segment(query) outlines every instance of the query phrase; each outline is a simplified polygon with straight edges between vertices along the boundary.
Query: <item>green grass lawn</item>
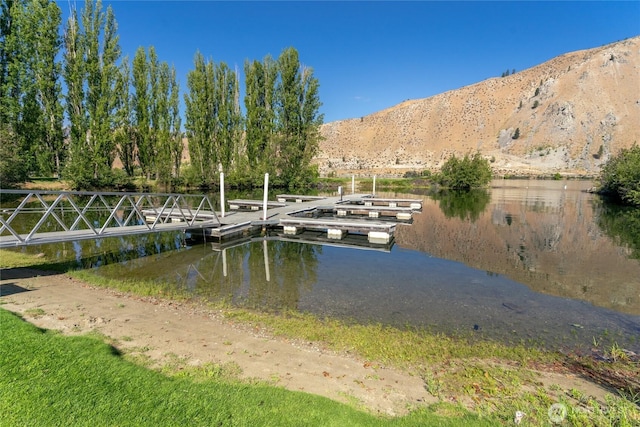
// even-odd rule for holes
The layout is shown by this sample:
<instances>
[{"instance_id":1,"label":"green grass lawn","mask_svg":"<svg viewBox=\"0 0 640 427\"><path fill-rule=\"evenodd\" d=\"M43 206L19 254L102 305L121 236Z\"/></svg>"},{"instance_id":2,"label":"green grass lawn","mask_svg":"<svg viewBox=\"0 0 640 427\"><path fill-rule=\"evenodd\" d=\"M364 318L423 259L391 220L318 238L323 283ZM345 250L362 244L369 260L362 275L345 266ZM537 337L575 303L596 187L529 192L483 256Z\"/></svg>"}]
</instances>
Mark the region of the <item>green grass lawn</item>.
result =
<instances>
[{"instance_id":1,"label":"green grass lawn","mask_svg":"<svg viewBox=\"0 0 640 427\"><path fill-rule=\"evenodd\" d=\"M91 336L71 337L39 329L6 310L0 310L0 425L5 426L174 426L338 426L493 425L468 414L460 417L439 418L429 411L419 411L403 418L383 419L322 397L286 390L272 386L213 380L203 381L165 376L161 373L138 366L123 359L114 348Z\"/></svg>"}]
</instances>

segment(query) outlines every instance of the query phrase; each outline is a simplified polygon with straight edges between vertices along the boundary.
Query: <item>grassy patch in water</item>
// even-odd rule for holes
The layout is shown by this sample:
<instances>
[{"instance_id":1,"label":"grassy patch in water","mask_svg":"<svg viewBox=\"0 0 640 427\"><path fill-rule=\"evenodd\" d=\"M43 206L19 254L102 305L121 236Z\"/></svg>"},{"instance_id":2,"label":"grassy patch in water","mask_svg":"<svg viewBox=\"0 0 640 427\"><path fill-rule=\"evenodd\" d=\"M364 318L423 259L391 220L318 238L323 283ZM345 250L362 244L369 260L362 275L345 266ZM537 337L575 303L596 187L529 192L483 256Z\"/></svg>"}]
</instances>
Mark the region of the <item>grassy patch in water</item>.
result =
<instances>
[{"instance_id":1,"label":"grassy patch in water","mask_svg":"<svg viewBox=\"0 0 640 427\"><path fill-rule=\"evenodd\" d=\"M173 285L163 282L150 280L130 279L117 279L101 276L89 270L75 270L68 273L73 277L92 285L111 289L115 289L123 292L135 294L141 296L156 297L182 301L188 300L191 296L189 294Z\"/></svg>"},{"instance_id":2,"label":"grassy patch in water","mask_svg":"<svg viewBox=\"0 0 640 427\"><path fill-rule=\"evenodd\" d=\"M299 338L305 341L320 342L335 350L355 352L365 358L396 366L410 366L429 365L459 358L503 358L523 364L531 360L553 362L557 357L552 353L521 346L509 346L490 341L471 342L462 338L457 338L438 333L434 333L419 329L408 328L403 330L390 326L378 324L362 325L329 318L321 319L309 314L291 312L281 315L274 315L239 309L228 309L225 313L227 317L267 327L276 335Z\"/></svg>"},{"instance_id":3,"label":"grassy patch in water","mask_svg":"<svg viewBox=\"0 0 640 427\"><path fill-rule=\"evenodd\" d=\"M42 271L61 272L67 272L71 267L71 262L52 262L46 259L45 254L29 254L11 250L0 249L0 269L4 269L25 268Z\"/></svg>"},{"instance_id":4,"label":"grassy patch in water","mask_svg":"<svg viewBox=\"0 0 640 427\"><path fill-rule=\"evenodd\" d=\"M15 268L21 268L25 267L36 268L43 260L41 256L35 255L26 254L10 250L4 250L0 249L0 268L6 269Z\"/></svg>"}]
</instances>

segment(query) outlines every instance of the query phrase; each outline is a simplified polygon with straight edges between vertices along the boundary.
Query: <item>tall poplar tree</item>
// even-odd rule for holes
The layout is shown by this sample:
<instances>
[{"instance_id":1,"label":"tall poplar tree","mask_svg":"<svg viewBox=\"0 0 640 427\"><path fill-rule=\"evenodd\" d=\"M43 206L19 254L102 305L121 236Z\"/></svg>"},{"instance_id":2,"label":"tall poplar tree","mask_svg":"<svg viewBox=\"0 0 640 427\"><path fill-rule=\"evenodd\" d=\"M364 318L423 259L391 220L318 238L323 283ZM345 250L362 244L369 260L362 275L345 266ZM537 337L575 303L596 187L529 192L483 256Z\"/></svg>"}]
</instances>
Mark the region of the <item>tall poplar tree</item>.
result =
<instances>
[{"instance_id":1,"label":"tall poplar tree","mask_svg":"<svg viewBox=\"0 0 640 427\"><path fill-rule=\"evenodd\" d=\"M276 122L277 146L276 150L278 174L283 183L289 186L295 186L306 182L314 178L316 174L311 167L311 160L317 152L320 138L319 128L322 123L323 117L318 111L321 104L318 91L319 87L318 81L313 75L313 69L300 65L298 53L294 48L287 48L281 54L278 59L279 78L276 88L277 109Z\"/></svg>"},{"instance_id":2,"label":"tall poplar tree","mask_svg":"<svg viewBox=\"0 0 640 427\"><path fill-rule=\"evenodd\" d=\"M171 73L170 79L169 98L169 128L171 129L170 140L170 156L172 163L172 173L174 177L179 178L183 150L184 148L181 127L181 118L179 106L179 85L177 80L175 67L172 66L170 71Z\"/></svg>"},{"instance_id":3,"label":"tall poplar tree","mask_svg":"<svg viewBox=\"0 0 640 427\"><path fill-rule=\"evenodd\" d=\"M93 150L93 165L94 179L98 179L100 173L110 172L116 154L114 133L115 127L114 121L117 102L116 84L119 73L117 62L120 58L119 38L117 34L117 26L112 9L108 8L105 16L101 11L101 2L98 0L94 14L88 13L89 8L85 8L84 26L90 28L88 44L90 48L86 55L88 66L88 104L91 121L90 132L90 146ZM102 28L102 45L99 44L100 36L100 28Z\"/></svg>"},{"instance_id":4,"label":"tall poplar tree","mask_svg":"<svg viewBox=\"0 0 640 427\"><path fill-rule=\"evenodd\" d=\"M60 65L54 61L60 48L60 37L58 33L61 13L55 2L47 0L17 1L4 1L0 8L0 123L10 144L4 157L9 156L12 162L18 162L21 166L10 168L16 175L11 180L24 180L28 172L51 174L59 172L63 156L61 89L59 79Z\"/></svg>"},{"instance_id":5,"label":"tall poplar tree","mask_svg":"<svg viewBox=\"0 0 640 427\"><path fill-rule=\"evenodd\" d=\"M134 90L133 101L135 116L134 124L137 129L137 148L139 164L147 178L155 177L167 184L179 169L175 162L175 156L181 159L182 147L176 147L175 139L179 137L180 130L179 105L179 89L174 68L170 68L166 62L160 62L152 45L146 54L142 47L137 50L133 63L133 86Z\"/></svg>"},{"instance_id":6,"label":"tall poplar tree","mask_svg":"<svg viewBox=\"0 0 640 427\"><path fill-rule=\"evenodd\" d=\"M63 107L61 102L62 94L60 81L61 65L56 59L62 44L59 29L61 22L61 11L55 3L48 0L38 0L29 3L27 12L30 17L28 28L28 38L33 40L30 51L30 66L34 79L36 102L41 112L40 116L42 121L41 136L33 143L40 173L60 175L65 153L64 141L62 131Z\"/></svg>"},{"instance_id":7,"label":"tall poplar tree","mask_svg":"<svg viewBox=\"0 0 640 427\"><path fill-rule=\"evenodd\" d=\"M79 25L76 12L72 12L65 34L65 80L68 89L67 100L69 118L71 123L70 156L67 170L68 176L74 183L76 187L90 187L108 184L111 176L111 167L116 155L115 119L118 100L116 89L119 72L117 62L120 57L119 37L117 35L117 26L111 6L103 13L101 0L86 2L82 14L82 30Z\"/></svg>"},{"instance_id":8,"label":"tall poplar tree","mask_svg":"<svg viewBox=\"0 0 640 427\"><path fill-rule=\"evenodd\" d=\"M21 104L22 93L21 88L26 72L24 65L25 57L20 28L24 13L24 2L19 0L12 1L1 2L0 29L0 123L7 128L7 132L16 133L21 110Z\"/></svg>"},{"instance_id":9,"label":"tall poplar tree","mask_svg":"<svg viewBox=\"0 0 640 427\"><path fill-rule=\"evenodd\" d=\"M224 172L233 172L234 162L238 163L242 133L242 116L240 111L239 98L239 89L237 72L233 71L223 62L217 66L214 97L214 102L216 105L217 114L214 118L215 126L214 130L215 148L219 162Z\"/></svg>"},{"instance_id":10,"label":"tall poplar tree","mask_svg":"<svg viewBox=\"0 0 640 427\"><path fill-rule=\"evenodd\" d=\"M254 177L258 177L267 171L267 165L272 156L271 143L273 139L275 128L275 83L277 76L277 65L271 56L266 56L262 62L255 60L251 62L245 61L245 83L246 87L244 100L246 113L245 119L246 129L245 136L246 154L250 170L250 174Z\"/></svg>"},{"instance_id":11,"label":"tall poplar tree","mask_svg":"<svg viewBox=\"0 0 640 427\"><path fill-rule=\"evenodd\" d=\"M205 60L201 53L197 52L194 58L194 69L187 74L187 91L184 95L186 109L185 114L185 127L187 134L189 150L192 165L201 184L208 184L213 182L214 174L217 169L218 159L214 149L214 124L213 119L217 113L214 103L214 66L212 62Z\"/></svg>"},{"instance_id":12,"label":"tall poplar tree","mask_svg":"<svg viewBox=\"0 0 640 427\"><path fill-rule=\"evenodd\" d=\"M20 39L18 31L16 12L20 12L20 2L8 0L0 3L0 187L7 188L25 180L28 171L26 167L17 132L17 125L20 112L20 66L21 58L19 46Z\"/></svg>"},{"instance_id":13,"label":"tall poplar tree","mask_svg":"<svg viewBox=\"0 0 640 427\"><path fill-rule=\"evenodd\" d=\"M138 161L144 175L149 179L153 170L153 161L154 151L152 134L151 113L152 93L151 95L149 63L144 47L139 47L134 56L132 70L132 80L134 92L132 96L134 116L134 126L136 130L136 141Z\"/></svg>"},{"instance_id":14,"label":"tall poplar tree","mask_svg":"<svg viewBox=\"0 0 640 427\"><path fill-rule=\"evenodd\" d=\"M84 59L82 39L77 11L73 9L68 20L64 34L64 56L63 75L67 89L66 100L67 115L70 123L69 144L69 157L66 167L66 174L73 179L78 179L82 180L89 175L90 163L88 157L83 155L83 147L87 139L89 128L88 116L85 104L85 80Z\"/></svg>"},{"instance_id":15,"label":"tall poplar tree","mask_svg":"<svg viewBox=\"0 0 640 427\"><path fill-rule=\"evenodd\" d=\"M133 176L136 158L136 133L133 124L132 98L130 93L131 75L130 67L128 57L125 57L121 64L119 77L117 81L116 90L118 94L118 102L116 114L116 128L115 132L118 155L125 171L128 176Z\"/></svg>"},{"instance_id":16,"label":"tall poplar tree","mask_svg":"<svg viewBox=\"0 0 640 427\"><path fill-rule=\"evenodd\" d=\"M237 72L232 70L224 63L216 64L210 60L205 61L204 57L198 52L195 56L194 61L195 69L189 72L187 81L188 91L185 95L186 113L186 120L185 127L187 131L191 160L197 171L202 184L209 184L213 182L220 167L225 173L233 172L241 161L239 157L242 151L242 116L239 103L239 86Z\"/></svg>"}]
</instances>

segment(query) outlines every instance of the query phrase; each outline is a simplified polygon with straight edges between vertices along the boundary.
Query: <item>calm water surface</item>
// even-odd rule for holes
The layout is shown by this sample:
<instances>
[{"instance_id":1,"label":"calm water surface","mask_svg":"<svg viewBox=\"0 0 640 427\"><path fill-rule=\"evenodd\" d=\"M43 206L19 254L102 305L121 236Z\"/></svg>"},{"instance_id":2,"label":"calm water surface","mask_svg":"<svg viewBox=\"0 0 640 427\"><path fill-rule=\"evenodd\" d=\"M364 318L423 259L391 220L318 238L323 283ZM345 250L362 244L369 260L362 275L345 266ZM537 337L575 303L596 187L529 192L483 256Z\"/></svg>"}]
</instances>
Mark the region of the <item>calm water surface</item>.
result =
<instances>
[{"instance_id":1,"label":"calm water surface","mask_svg":"<svg viewBox=\"0 0 640 427\"><path fill-rule=\"evenodd\" d=\"M410 225L400 225L393 246L377 250L283 241L276 236L257 236L253 240L224 249L212 244L186 245L179 234L143 237L144 245L120 239L115 243L85 242L35 249L77 259L105 276L156 280L160 286L175 286L211 300L225 300L240 306L273 311L289 309L357 321L426 328L437 331L539 345L557 349L589 348L595 339L604 344L613 342L640 353L640 259L638 211L611 211L595 196L584 191L594 184L584 181L525 181L495 181L489 191L474 193L461 198L444 195L424 196L381 192L378 196L423 198L423 208Z\"/></svg>"}]
</instances>

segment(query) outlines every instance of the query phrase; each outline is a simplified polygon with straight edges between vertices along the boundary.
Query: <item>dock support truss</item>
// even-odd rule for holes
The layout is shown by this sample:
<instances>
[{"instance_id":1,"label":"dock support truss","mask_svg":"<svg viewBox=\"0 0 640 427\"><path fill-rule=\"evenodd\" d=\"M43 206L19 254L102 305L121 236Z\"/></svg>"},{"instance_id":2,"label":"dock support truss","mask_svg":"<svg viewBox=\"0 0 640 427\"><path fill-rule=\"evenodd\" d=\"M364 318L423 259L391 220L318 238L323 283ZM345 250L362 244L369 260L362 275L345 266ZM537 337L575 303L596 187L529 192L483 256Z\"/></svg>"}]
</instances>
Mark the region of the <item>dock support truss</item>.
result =
<instances>
[{"instance_id":1,"label":"dock support truss","mask_svg":"<svg viewBox=\"0 0 640 427\"><path fill-rule=\"evenodd\" d=\"M28 191L0 189L3 205L9 199L14 197L21 202L16 208L0 208L0 247L11 247L85 239L149 233L219 225L220 223L210 200L206 195L192 195L161 193L76 192L58 191ZM20 216L30 216L30 221L20 221ZM149 212L153 213L154 221L149 221ZM36 217L35 225L31 226L24 224L33 224Z\"/></svg>"}]
</instances>

